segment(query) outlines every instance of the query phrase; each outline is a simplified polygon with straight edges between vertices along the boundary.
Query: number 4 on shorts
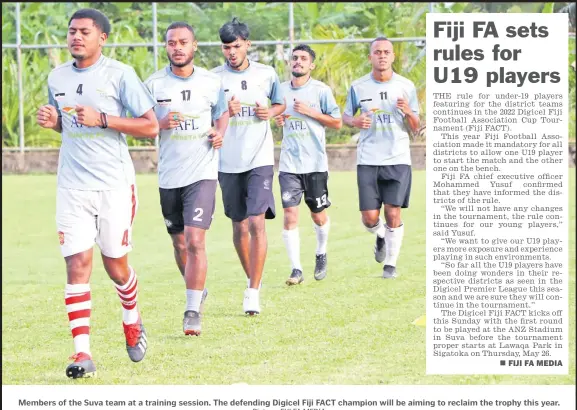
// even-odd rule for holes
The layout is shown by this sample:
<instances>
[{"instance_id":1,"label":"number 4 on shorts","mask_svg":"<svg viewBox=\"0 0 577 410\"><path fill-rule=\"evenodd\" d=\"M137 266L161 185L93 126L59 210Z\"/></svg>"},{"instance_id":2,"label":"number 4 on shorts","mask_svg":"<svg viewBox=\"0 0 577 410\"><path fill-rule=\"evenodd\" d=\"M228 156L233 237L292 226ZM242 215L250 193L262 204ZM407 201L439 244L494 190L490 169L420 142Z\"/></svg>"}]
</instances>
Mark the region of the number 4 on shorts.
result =
<instances>
[{"instance_id":1,"label":"number 4 on shorts","mask_svg":"<svg viewBox=\"0 0 577 410\"><path fill-rule=\"evenodd\" d=\"M127 228L124 232L121 245L124 246L128 246L129 244L128 239L129 233L128 235L128 230Z\"/></svg>"}]
</instances>

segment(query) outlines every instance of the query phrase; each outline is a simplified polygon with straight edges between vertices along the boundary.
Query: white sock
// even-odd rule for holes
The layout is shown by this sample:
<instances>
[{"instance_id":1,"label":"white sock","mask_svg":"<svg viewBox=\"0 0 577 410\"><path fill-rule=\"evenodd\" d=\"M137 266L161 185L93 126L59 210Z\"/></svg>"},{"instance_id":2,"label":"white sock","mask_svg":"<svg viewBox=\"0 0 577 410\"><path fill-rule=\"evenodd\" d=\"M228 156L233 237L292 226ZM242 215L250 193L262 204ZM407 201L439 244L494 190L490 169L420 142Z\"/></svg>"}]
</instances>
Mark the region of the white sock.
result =
<instances>
[{"instance_id":1,"label":"white sock","mask_svg":"<svg viewBox=\"0 0 577 410\"><path fill-rule=\"evenodd\" d=\"M200 306L202 298L203 290L200 290L186 289L186 306L185 310L187 311L191 310L197 312L197 314L200 310Z\"/></svg>"},{"instance_id":2,"label":"white sock","mask_svg":"<svg viewBox=\"0 0 577 410\"><path fill-rule=\"evenodd\" d=\"M384 262L384 265L396 266L397 261L400 251L404 234L404 224L401 223L400 227L394 228L386 228L385 240L386 254Z\"/></svg>"},{"instance_id":3,"label":"white sock","mask_svg":"<svg viewBox=\"0 0 577 410\"><path fill-rule=\"evenodd\" d=\"M259 299L259 289L248 288L246 291L246 295L251 295L248 297L255 298Z\"/></svg>"},{"instance_id":4,"label":"white sock","mask_svg":"<svg viewBox=\"0 0 577 410\"><path fill-rule=\"evenodd\" d=\"M321 226L314 224L315 232L316 230L317 244L316 255L326 254L327 250L327 246L329 233L330 229L330 220L328 216L327 217L325 224Z\"/></svg>"},{"instance_id":5,"label":"white sock","mask_svg":"<svg viewBox=\"0 0 577 410\"><path fill-rule=\"evenodd\" d=\"M139 316L137 305L138 285L137 276L133 268L129 265L130 274L129 278L123 286L115 285L116 290L122 305L123 321L126 325L137 323Z\"/></svg>"},{"instance_id":6,"label":"white sock","mask_svg":"<svg viewBox=\"0 0 577 410\"><path fill-rule=\"evenodd\" d=\"M250 278L247 278L247 288L250 288ZM260 281L258 290L260 290L262 287L262 279L261 277L261 281Z\"/></svg>"},{"instance_id":7,"label":"white sock","mask_svg":"<svg viewBox=\"0 0 577 410\"><path fill-rule=\"evenodd\" d=\"M298 269L302 271L302 268L300 260L300 243L299 232L298 227L291 230L283 230L282 235L292 267L292 269Z\"/></svg>"},{"instance_id":8,"label":"white sock","mask_svg":"<svg viewBox=\"0 0 577 410\"><path fill-rule=\"evenodd\" d=\"M370 227L365 227L367 231L371 233L376 234L381 238L385 238L385 233L386 231L385 224L380 217L377 223L375 226L368 228Z\"/></svg>"}]
</instances>

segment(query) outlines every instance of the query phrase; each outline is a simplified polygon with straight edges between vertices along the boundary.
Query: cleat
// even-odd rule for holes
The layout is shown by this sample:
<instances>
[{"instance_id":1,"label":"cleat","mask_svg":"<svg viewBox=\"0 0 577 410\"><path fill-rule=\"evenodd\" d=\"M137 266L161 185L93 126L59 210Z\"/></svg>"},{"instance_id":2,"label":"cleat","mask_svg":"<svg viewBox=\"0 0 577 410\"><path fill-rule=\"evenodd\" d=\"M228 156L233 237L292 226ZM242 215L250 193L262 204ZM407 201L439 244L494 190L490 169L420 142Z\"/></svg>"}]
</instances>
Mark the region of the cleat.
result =
<instances>
[{"instance_id":1,"label":"cleat","mask_svg":"<svg viewBox=\"0 0 577 410\"><path fill-rule=\"evenodd\" d=\"M257 289L247 288L244 292L243 309L245 313L251 316L255 315L260 313L259 296L259 292Z\"/></svg>"},{"instance_id":2,"label":"cleat","mask_svg":"<svg viewBox=\"0 0 577 410\"><path fill-rule=\"evenodd\" d=\"M191 310L189 310L184 313L183 324L183 330L185 335L189 336L199 336L201 332L201 317L202 317L201 313L196 312Z\"/></svg>"},{"instance_id":3,"label":"cleat","mask_svg":"<svg viewBox=\"0 0 577 410\"><path fill-rule=\"evenodd\" d=\"M383 273L382 278L384 279L395 278L397 277L396 268L393 266L389 265L385 265L383 269Z\"/></svg>"},{"instance_id":4,"label":"cleat","mask_svg":"<svg viewBox=\"0 0 577 410\"><path fill-rule=\"evenodd\" d=\"M143 325L140 315L138 320L135 324L127 325L123 322L123 326L126 339L126 348L130 359L134 362L140 362L144 357L146 353L147 347L147 338L144 326Z\"/></svg>"},{"instance_id":5,"label":"cleat","mask_svg":"<svg viewBox=\"0 0 577 410\"><path fill-rule=\"evenodd\" d=\"M87 378L96 376L96 369L90 355L80 352L68 358L71 360L74 360L74 362L68 365L66 369L66 375L70 378L76 379L77 378Z\"/></svg>"},{"instance_id":6,"label":"cleat","mask_svg":"<svg viewBox=\"0 0 577 410\"><path fill-rule=\"evenodd\" d=\"M380 237L376 234L376 240L375 244L374 249L375 260L379 263L381 263L385 260L386 254L385 243L385 239Z\"/></svg>"},{"instance_id":7,"label":"cleat","mask_svg":"<svg viewBox=\"0 0 577 410\"><path fill-rule=\"evenodd\" d=\"M315 267L314 276L317 281L319 281L325 278L326 277L327 263L327 255L326 254L316 255Z\"/></svg>"},{"instance_id":8,"label":"cleat","mask_svg":"<svg viewBox=\"0 0 577 410\"><path fill-rule=\"evenodd\" d=\"M296 285L302 283L304 280L304 278L301 270L297 269L293 269L291 274L289 278L287 279L285 283L290 286L292 285Z\"/></svg>"}]
</instances>

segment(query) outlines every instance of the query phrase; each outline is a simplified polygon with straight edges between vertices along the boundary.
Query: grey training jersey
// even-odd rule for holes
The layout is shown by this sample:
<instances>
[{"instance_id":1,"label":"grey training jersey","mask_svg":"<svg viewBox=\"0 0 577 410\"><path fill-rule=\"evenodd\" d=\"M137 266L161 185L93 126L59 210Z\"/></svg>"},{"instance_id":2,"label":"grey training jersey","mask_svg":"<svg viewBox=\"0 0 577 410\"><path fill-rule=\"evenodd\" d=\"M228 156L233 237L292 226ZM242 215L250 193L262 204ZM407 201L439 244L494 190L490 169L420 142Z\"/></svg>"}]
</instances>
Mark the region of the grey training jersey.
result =
<instances>
[{"instance_id":1,"label":"grey training jersey","mask_svg":"<svg viewBox=\"0 0 577 410\"><path fill-rule=\"evenodd\" d=\"M235 116L231 117L225 135L221 151L219 171L227 173L241 173L261 166L274 165L274 145L272 133L269 121L263 121L257 118L254 111L257 102L263 106L269 106L268 100L270 99L272 104L283 104L284 101L280 92L280 84L277 74L272 67L251 61L248 68L242 71L231 70L226 63L212 70L222 78L227 100L231 100L234 95L241 104L241 111Z\"/></svg>"},{"instance_id":2,"label":"grey training jersey","mask_svg":"<svg viewBox=\"0 0 577 410\"><path fill-rule=\"evenodd\" d=\"M404 77L395 73L388 82L377 82L370 73L352 83L347 97L345 114L353 117L359 108L362 113L369 112L372 119L371 128L361 131L357 151L357 165L373 165L377 166L401 164L411 165L410 144L410 138L404 121L405 117L396 106L399 96L407 99L410 107L415 114L419 115L419 109L416 91L413 83Z\"/></svg>"},{"instance_id":3,"label":"grey training jersey","mask_svg":"<svg viewBox=\"0 0 577 410\"><path fill-rule=\"evenodd\" d=\"M223 90L220 77L196 65L193 74L186 78L176 76L168 66L150 76L145 82L156 102L155 113L159 121L170 112L180 112L184 119L177 128L168 130L164 129L160 130L159 141L160 148L158 165L159 181L159 187L166 189L183 187L201 180L216 180L218 176L218 166L219 150L215 150L208 138L208 132L212 125L212 121L221 117L228 109Z\"/></svg>"},{"instance_id":4,"label":"grey training jersey","mask_svg":"<svg viewBox=\"0 0 577 410\"><path fill-rule=\"evenodd\" d=\"M326 84L310 78L302 87L293 87L290 80L281 84L281 90L286 99L287 107L283 115L285 119L285 124L283 128L283 138L280 157L279 171L299 174L328 171L328 164L325 144L325 127L319 122L308 116L298 113L294 109L295 99L308 105L314 109L335 118L341 118L340 110L337 105L331 90Z\"/></svg>"},{"instance_id":5,"label":"grey training jersey","mask_svg":"<svg viewBox=\"0 0 577 410\"><path fill-rule=\"evenodd\" d=\"M126 117L128 112L134 117L140 117L155 106L152 97L132 67L102 55L96 63L84 69L75 68L72 60L52 70L48 77L49 104L55 106L62 119L62 143L59 154L58 187L81 190L107 190L116 189L134 183L135 177L134 167L129 153L125 135L111 128L89 127L78 124L75 107L79 105L90 106L98 112L104 112L112 116Z\"/></svg>"}]
</instances>

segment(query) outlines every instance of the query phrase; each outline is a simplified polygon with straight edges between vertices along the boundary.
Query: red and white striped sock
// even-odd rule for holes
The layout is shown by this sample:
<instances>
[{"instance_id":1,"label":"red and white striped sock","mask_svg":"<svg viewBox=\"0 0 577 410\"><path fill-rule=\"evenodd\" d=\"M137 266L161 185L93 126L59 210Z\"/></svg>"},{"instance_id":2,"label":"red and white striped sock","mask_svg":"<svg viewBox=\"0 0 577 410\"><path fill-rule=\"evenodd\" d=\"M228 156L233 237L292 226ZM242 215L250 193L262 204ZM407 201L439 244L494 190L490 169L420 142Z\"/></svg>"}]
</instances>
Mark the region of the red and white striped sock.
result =
<instances>
[{"instance_id":1,"label":"red and white striped sock","mask_svg":"<svg viewBox=\"0 0 577 410\"><path fill-rule=\"evenodd\" d=\"M65 301L70 327L74 341L75 353L83 352L91 356L89 337L90 329L91 297L90 284L66 284L65 289Z\"/></svg>"},{"instance_id":2,"label":"red and white striped sock","mask_svg":"<svg viewBox=\"0 0 577 410\"><path fill-rule=\"evenodd\" d=\"M137 322L139 316L137 306L137 288L138 282L136 274L132 267L129 265L130 275L128 280L123 286L115 285L118 294L121 301L123 313L123 322L126 324L133 324Z\"/></svg>"}]
</instances>

